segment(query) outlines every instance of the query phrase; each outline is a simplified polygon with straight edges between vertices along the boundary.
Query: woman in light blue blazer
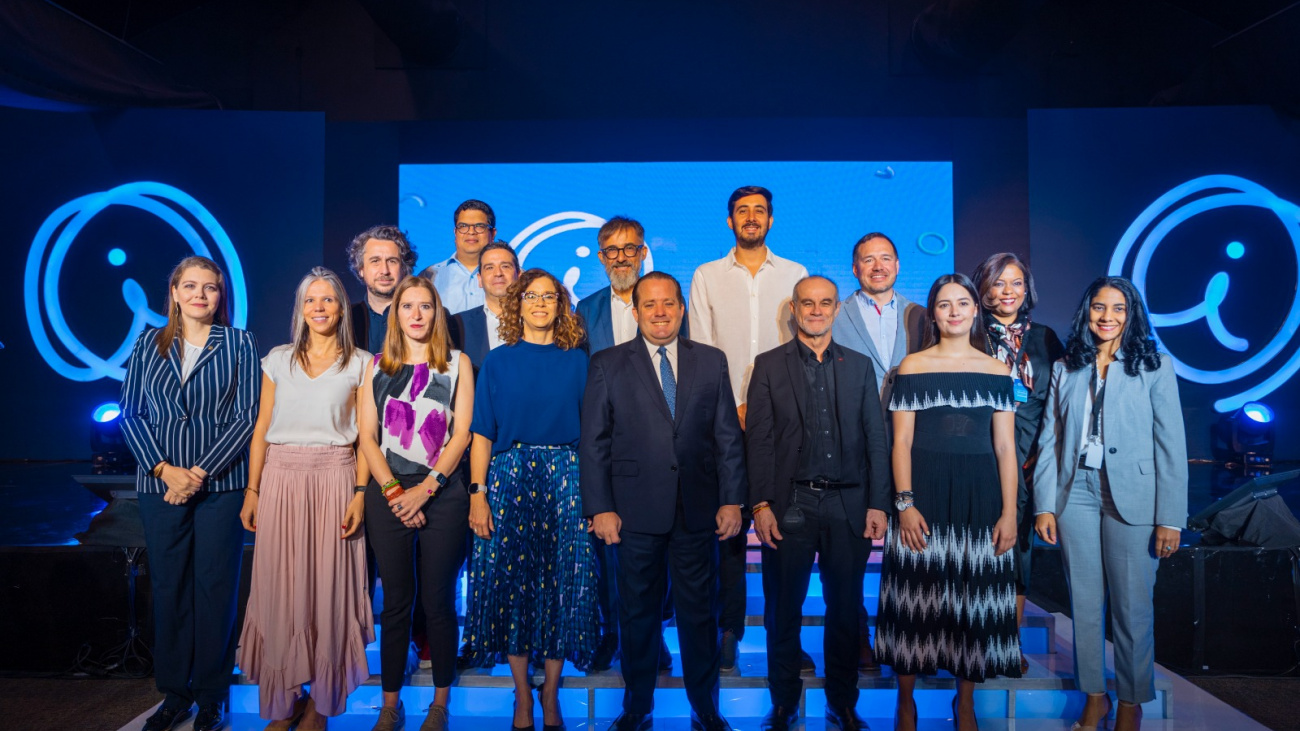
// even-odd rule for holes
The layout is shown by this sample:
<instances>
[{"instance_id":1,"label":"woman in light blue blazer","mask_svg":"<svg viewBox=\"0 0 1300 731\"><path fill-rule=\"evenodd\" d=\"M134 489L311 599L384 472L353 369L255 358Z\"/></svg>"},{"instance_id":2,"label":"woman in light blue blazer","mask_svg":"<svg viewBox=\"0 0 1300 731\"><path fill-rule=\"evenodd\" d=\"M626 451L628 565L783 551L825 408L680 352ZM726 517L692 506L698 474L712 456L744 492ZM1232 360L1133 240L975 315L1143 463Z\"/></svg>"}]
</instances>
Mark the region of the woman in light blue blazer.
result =
<instances>
[{"instance_id":1,"label":"woman in light blue blazer","mask_svg":"<svg viewBox=\"0 0 1300 731\"><path fill-rule=\"evenodd\" d=\"M170 276L167 304L168 322L163 328L146 330L136 341L122 389L122 428L127 442L138 463L137 489L149 560L155 612L155 673L157 688L166 696L160 708L144 724L145 731L167 731L188 718L195 703L200 707L192 727L197 731L212 731L224 725L224 708L234 663L235 643L234 627L244 533L239 515L248 478L247 450L256 419L260 394L259 354L252 334L228 326L226 279L217 265L205 257L193 256L180 261Z\"/></svg>"},{"instance_id":2,"label":"woman in light blue blazer","mask_svg":"<svg viewBox=\"0 0 1300 731\"><path fill-rule=\"evenodd\" d=\"M1064 358L1054 365L1039 443L1039 459L1033 475L1037 534L1049 543L1061 541L1073 612L1076 675L1080 689L1089 694L1075 730L1103 728L1112 710L1104 679L1105 608L1109 606L1112 621L1117 696L1116 731L1128 731L1141 725L1141 704L1154 699L1153 589L1159 559L1172 555L1179 547L1180 530L1187 520L1187 464L1185 434L1175 372L1170 358L1157 352L1145 305L1135 287L1123 277L1100 277L1089 286L1076 313Z\"/></svg>"}]
</instances>

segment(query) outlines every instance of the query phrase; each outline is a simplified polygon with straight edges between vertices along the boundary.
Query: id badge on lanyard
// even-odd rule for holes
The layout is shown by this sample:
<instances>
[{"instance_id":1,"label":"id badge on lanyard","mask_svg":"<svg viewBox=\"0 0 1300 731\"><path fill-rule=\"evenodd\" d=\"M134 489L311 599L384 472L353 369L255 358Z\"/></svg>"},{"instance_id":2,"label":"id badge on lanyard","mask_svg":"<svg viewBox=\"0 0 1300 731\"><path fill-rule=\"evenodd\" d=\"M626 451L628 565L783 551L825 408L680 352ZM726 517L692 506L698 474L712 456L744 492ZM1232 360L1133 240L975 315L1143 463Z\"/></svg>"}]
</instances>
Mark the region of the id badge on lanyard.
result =
<instances>
[{"instance_id":1,"label":"id badge on lanyard","mask_svg":"<svg viewBox=\"0 0 1300 731\"><path fill-rule=\"evenodd\" d=\"M1102 439L1102 416L1106 382L1099 380L1095 365L1090 383L1090 388L1093 392L1093 402L1090 417L1089 433L1085 450L1084 459L1084 466L1091 469L1101 469L1104 458L1104 445Z\"/></svg>"},{"instance_id":2,"label":"id badge on lanyard","mask_svg":"<svg viewBox=\"0 0 1300 731\"><path fill-rule=\"evenodd\" d=\"M1015 377L1013 380L1013 393L1015 402L1023 404L1027 402L1029 393L1028 389L1019 377Z\"/></svg>"}]
</instances>

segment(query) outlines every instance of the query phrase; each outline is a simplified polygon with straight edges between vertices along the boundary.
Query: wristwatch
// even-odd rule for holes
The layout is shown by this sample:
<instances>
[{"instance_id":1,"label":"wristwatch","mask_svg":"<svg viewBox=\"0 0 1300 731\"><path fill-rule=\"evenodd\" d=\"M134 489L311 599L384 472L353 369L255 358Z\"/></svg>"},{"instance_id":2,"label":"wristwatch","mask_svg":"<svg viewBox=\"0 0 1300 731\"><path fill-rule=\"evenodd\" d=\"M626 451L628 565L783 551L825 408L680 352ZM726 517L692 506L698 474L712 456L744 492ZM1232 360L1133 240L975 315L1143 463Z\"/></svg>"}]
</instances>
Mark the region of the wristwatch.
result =
<instances>
[{"instance_id":1,"label":"wristwatch","mask_svg":"<svg viewBox=\"0 0 1300 731\"><path fill-rule=\"evenodd\" d=\"M432 473L438 485L439 490L447 485L448 478L440 472L434 471Z\"/></svg>"},{"instance_id":2,"label":"wristwatch","mask_svg":"<svg viewBox=\"0 0 1300 731\"><path fill-rule=\"evenodd\" d=\"M909 498L900 498L902 497L896 499L894 505L896 512L901 513L914 506L913 500Z\"/></svg>"},{"instance_id":3,"label":"wristwatch","mask_svg":"<svg viewBox=\"0 0 1300 731\"><path fill-rule=\"evenodd\" d=\"M487 492L486 491L486 486L481 483L471 483L469 487L469 494L473 495Z\"/></svg>"}]
</instances>

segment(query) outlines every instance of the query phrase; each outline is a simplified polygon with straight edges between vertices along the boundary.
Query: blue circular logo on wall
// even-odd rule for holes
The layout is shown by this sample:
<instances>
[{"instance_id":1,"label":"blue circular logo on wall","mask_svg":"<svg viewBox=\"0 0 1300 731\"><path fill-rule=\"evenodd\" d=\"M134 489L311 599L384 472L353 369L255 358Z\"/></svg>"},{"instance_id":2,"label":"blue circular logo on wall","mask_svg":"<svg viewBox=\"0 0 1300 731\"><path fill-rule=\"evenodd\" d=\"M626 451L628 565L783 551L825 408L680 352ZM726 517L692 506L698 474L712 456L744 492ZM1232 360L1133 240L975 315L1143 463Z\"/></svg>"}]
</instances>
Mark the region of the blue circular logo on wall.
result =
<instances>
[{"instance_id":1,"label":"blue circular logo on wall","mask_svg":"<svg viewBox=\"0 0 1300 731\"><path fill-rule=\"evenodd\" d=\"M79 233L95 215L113 205L129 206L153 214L180 235L193 253L213 259L223 266L228 283L233 326L243 328L247 324L248 304L244 273L232 241L213 215L193 197L174 187L156 182L135 182L77 198L59 207L46 218L35 236L27 258L24 276L24 303L29 329L40 356L59 374L75 381L92 381L107 377L122 381L126 375L124 365L137 338L147 325L160 326L166 323L166 316L150 309L144 288L131 277L122 281L122 296L133 317L121 345L113 353L102 357L83 344L67 323L59 298L61 273L65 258ZM125 264L131 253L118 247L108 252L108 265L115 267ZM56 340L71 357L72 363L54 346Z\"/></svg>"},{"instance_id":2,"label":"blue circular logo on wall","mask_svg":"<svg viewBox=\"0 0 1300 731\"><path fill-rule=\"evenodd\" d=\"M1300 207L1250 180L1230 175L1211 175L1190 180L1165 193L1143 211L1123 235L1112 256L1108 273L1129 278L1151 307L1148 286L1173 276L1182 281L1176 283L1195 292L1196 304L1174 312L1150 312L1151 324L1162 349L1170 355L1178 375L1186 380L1207 385L1224 385L1228 395L1215 401L1215 409L1221 413L1233 411L1276 390L1300 369L1300 349L1292 348L1300 321L1300 293L1294 288L1278 294L1291 298L1259 316L1285 312L1281 323L1263 343L1253 343L1225 323L1221 310L1232 286L1240 292L1253 292L1255 283L1238 280L1235 286L1228 271L1216 271L1201 284L1195 275L1188 276L1180 265L1178 273L1152 271L1152 258L1162 243L1178 228L1197 225L1197 216L1224 208L1255 209L1278 221L1290 240L1291 266L1300 266ZM1196 346L1177 353L1165 343L1173 329L1202 324L1211 334L1209 341L1197 339ZM1234 262L1248 255L1246 244L1236 239L1222 242L1222 254ZM1210 356L1229 364L1211 369L1192 366L1190 361ZM1288 264L1274 260L1266 263L1275 268Z\"/></svg>"}]
</instances>

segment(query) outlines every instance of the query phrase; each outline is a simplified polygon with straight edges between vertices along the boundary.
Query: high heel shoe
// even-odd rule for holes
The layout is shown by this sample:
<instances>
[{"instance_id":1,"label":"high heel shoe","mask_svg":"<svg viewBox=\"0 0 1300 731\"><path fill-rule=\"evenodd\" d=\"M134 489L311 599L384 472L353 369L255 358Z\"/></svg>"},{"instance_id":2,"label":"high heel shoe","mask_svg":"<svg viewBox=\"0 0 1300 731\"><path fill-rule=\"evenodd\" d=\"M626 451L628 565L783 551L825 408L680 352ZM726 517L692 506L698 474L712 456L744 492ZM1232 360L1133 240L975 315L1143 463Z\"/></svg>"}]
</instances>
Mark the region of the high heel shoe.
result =
<instances>
[{"instance_id":1,"label":"high heel shoe","mask_svg":"<svg viewBox=\"0 0 1300 731\"><path fill-rule=\"evenodd\" d=\"M556 715L560 717L560 722L557 724L551 724L545 723L545 703L543 699L545 684L537 688L539 697L543 710L543 731L566 731L566 727L564 722L562 713L559 705L558 692L558 687L557 692L555 711Z\"/></svg>"},{"instance_id":2,"label":"high heel shoe","mask_svg":"<svg viewBox=\"0 0 1300 731\"><path fill-rule=\"evenodd\" d=\"M1121 710L1128 709L1133 709L1132 716L1133 728L1140 729L1143 716L1143 710L1141 704L1131 704L1120 700L1116 715L1116 727L1119 727L1119 714Z\"/></svg>"},{"instance_id":3,"label":"high heel shoe","mask_svg":"<svg viewBox=\"0 0 1300 731\"><path fill-rule=\"evenodd\" d=\"M1071 731L1103 731L1108 728L1108 722L1113 708L1113 704L1109 696L1105 694L1106 706L1106 711L1101 717L1096 725L1088 726L1083 726L1080 721L1076 721L1071 727Z\"/></svg>"},{"instance_id":4,"label":"high heel shoe","mask_svg":"<svg viewBox=\"0 0 1300 731\"><path fill-rule=\"evenodd\" d=\"M515 725L512 719L512 731L535 731L536 727L536 723L535 720L528 725L523 726ZM532 695L530 691L528 698L528 701L531 705L532 699ZM518 706L518 697L516 697L515 705Z\"/></svg>"}]
</instances>

